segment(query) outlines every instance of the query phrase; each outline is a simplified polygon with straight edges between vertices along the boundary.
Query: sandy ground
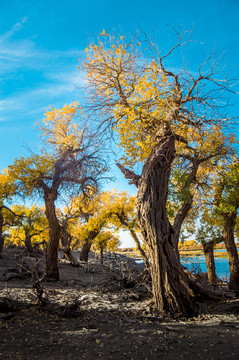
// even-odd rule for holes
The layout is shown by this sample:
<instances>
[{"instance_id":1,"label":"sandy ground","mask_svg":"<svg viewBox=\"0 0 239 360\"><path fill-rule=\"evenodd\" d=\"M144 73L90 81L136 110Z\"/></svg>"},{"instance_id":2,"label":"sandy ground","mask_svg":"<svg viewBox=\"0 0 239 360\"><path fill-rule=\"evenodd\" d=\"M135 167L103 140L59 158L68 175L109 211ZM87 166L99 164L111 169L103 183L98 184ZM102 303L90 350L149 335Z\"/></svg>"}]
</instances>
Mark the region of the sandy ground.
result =
<instances>
[{"instance_id":1,"label":"sandy ground","mask_svg":"<svg viewBox=\"0 0 239 360\"><path fill-rule=\"evenodd\" d=\"M0 359L21 359L25 360L44 359L105 359L123 360L160 359L178 360L177 359L239 360L239 298L209 304L209 314L199 315L192 318L180 318L174 319L162 314L155 314L152 307L152 303L147 290L140 280L141 269L132 261L120 256L121 262L117 261L113 258L108 260L104 266L94 262L76 268L65 261L60 262L61 281L54 283L40 283L43 290L43 303L38 305L36 292L33 288L31 276L26 276L25 271L19 265L23 259L21 251L14 249L4 249L0 263L0 304L4 302L6 308L0 307ZM45 266L39 262L38 267Z\"/></svg>"}]
</instances>

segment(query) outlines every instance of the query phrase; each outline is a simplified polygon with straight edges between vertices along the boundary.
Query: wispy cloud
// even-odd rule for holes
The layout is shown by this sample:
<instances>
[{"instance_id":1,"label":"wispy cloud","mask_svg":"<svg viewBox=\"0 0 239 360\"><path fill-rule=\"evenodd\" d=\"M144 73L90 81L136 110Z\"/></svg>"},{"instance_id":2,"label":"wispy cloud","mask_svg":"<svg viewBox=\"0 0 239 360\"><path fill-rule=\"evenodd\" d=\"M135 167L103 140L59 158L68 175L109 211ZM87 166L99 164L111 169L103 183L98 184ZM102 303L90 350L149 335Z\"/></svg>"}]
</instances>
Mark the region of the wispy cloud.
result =
<instances>
[{"instance_id":1,"label":"wispy cloud","mask_svg":"<svg viewBox=\"0 0 239 360\"><path fill-rule=\"evenodd\" d=\"M25 119L38 114L40 110L45 109L48 105L52 105L69 102L75 100L74 92L77 86L81 85L83 81L82 74L77 69L78 58L82 56L84 52L77 49L71 49L67 51L55 50L52 51L38 47L36 43L29 39L22 38L14 39L14 34L22 29L27 23L27 18L23 18L18 22L8 31L0 37L0 79L4 87L8 88L9 79L16 80L16 90L12 87L11 91L7 91L8 95L0 99L0 119L12 121L16 121L16 116L20 119ZM34 70L34 79L30 78Z\"/></svg>"},{"instance_id":2,"label":"wispy cloud","mask_svg":"<svg viewBox=\"0 0 239 360\"><path fill-rule=\"evenodd\" d=\"M17 32L22 28L27 21L28 19L27 17L23 17L22 19L15 24L14 24L12 28L2 35L0 37L0 43L4 42L9 39Z\"/></svg>"}]
</instances>

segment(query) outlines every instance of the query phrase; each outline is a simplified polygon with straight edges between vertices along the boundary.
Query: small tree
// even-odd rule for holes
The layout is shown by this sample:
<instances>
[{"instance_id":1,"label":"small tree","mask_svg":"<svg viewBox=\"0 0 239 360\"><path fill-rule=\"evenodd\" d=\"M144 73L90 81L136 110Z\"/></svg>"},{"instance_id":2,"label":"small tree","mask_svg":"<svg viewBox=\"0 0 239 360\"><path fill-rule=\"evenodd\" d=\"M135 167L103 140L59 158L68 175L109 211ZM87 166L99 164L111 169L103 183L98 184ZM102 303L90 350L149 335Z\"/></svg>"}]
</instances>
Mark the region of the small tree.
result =
<instances>
[{"instance_id":1,"label":"small tree","mask_svg":"<svg viewBox=\"0 0 239 360\"><path fill-rule=\"evenodd\" d=\"M105 250L108 249L112 251L114 251L118 248L120 244L119 237L112 233L112 232L108 230L106 231L101 231L94 240L93 244L95 249L100 251L100 261L102 265L103 263L103 255Z\"/></svg>"},{"instance_id":2,"label":"small tree","mask_svg":"<svg viewBox=\"0 0 239 360\"><path fill-rule=\"evenodd\" d=\"M145 263L146 268L149 269L149 263L147 255L144 250L142 246L138 235L139 231L137 216L135 210L135 204L136 196L130 196L125 192L115 192L110 193L111 200L108 206L109 216L111 216L110 223L118 229L123 229L129 231L135 243L136 247Z\"/></svg>"},{"instance_id":3,"label":"small tree","mask_svg":"<svg viewBox=\"0 0 239 360\"><path fill-rule=\"evenodd\" d=\"M45 205L45 212L49 227L49 239L47 247L46 270L46 278L55 280L59 280L59 275L57 257L57 253L61 229L56 213L55 203L60 194L66 198L69 195L82 193L89 194L98 189L99 181L106 169L105 163L99 153L99 145L96 134L91 133L83 120L76 118L79 116L78 103L66 105L61 109L53 109L46 112L43 122L39 127L42 137L44 148L41 149L40 154L29 156L31 157L17 159L12 166L9 167L9 171L15 180L16 185L24 196L31 196L35 193L39 194L43 197Z\"/></svg>"},{"instance_id":4,"label":"small tree","mask_svg":"<svg viewBox=\"0 0 239 360\"><path fill-rule=\"evenodd\" d=\"M120 229L124 229L129 231L147 266L148 262L147 256L141 246L140 241L137 235L138 230L136 215L134 210L135 196L129 197L126 192L118 192L114 190L100 193L90 201L87 198L83 200L80 196L72 199L72 202L65 211L64 219L63 219L62 224L70 224L69 221L71 222L71 230L64 234L70 239L73 233L77 232L78 245L82 246L80 258L83 261L88 261L88 256L92 243L96 240L94 240L101 232L103 228L113 227L116 232ZM78 218L79 220L74 223L74 219ZM78 231L73 229L78 226ZM76 246L76 240L73 245Z\"/></svg>"},{"instance_id":5,"label":"small tree","mask_svg":"<svg viewBox=\"0 0 239 360\"><path fill-rule=\"evenodd\" d=\"M48 226L43 207L39 207L35 204L28 208L23 205L15 205L11 208L14 213L18 214L18 223L15 222L15 226L9 228L10 237L10 241L16 244L21 245L24 243L27 250L29 254L33 254L33 246L38 244L47 243L48 237Z\"/></svg>"}]
</instances>

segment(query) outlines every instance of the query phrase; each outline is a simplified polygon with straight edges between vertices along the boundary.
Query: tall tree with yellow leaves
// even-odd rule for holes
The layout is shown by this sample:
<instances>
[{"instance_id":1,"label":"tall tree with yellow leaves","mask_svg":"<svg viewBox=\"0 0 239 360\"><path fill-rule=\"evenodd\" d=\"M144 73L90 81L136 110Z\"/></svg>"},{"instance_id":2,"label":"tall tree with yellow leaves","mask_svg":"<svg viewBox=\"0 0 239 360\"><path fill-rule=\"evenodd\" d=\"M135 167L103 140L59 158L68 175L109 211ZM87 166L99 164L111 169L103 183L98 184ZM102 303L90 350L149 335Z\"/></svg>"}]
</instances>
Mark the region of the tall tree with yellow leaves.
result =
<instances>
[{"instance_id":1,"label":"tall tree with yellow leaves","mask_svg":"<svg viewBox=\"0 0 239 360\"><path fill-rule=\"evenodd\" d=\"M186 187L188 192L188 197L181 210L174 219L180 224L191 205L191 193L189 187L194 180L200 164L206 162L208 155L203 158L196 156L194 148L194 137L201 137L214 131L226 117L220 104L222 93L230 90L230 84L227 79L217 80L218 64L209 58L199 66L197 73L181 68L178 72L166 67L167 60L171 54L184 45L188 44L189 40L184 41L182 36L178 33L178 43L163 56L155 45L145 35L143 47L136 36L127 43L123 36L115 37L103 32L97 43L86 48L86 61L82 66L87 73L89 95L92 111L100 116L100 126L105 130L110 128L115 130L119 139L119 144L126 154L118 165L126 178L138 187L136 206L138 219L145 246L149 256L152 281L152 291L156 307L161 311L165 310L175 313L179 312L190 313L194 308L189 288L190 280L184 272L180 263L176 246L175 231L169 221L166 211L169 179L176 152L180 147L180 154L193 163L191 169L187 175ZM141 175L136 175L132 168L139 160L143 163ZM216 148L214 153L220 155ZM125 168L127 164L131 169ZM192 151L191 160L189 155Z\"/></svg>"},{"instance_id":2,"label":"tall tree with yellow leaves","mask_svg":"<svg viewBox=\"0 0 239 360\"><path fill-rule=\"evenodd\" d=\"M24 196L32 196L33 192L43 197L45 205L45 212L49 227L49 240L47 246L46 269L46 279L58 280L59 276L57 257L57 253L61 229L56 212L55 203L59 196L63 198L81 193L89 196L94 192L98 190L100 180L106 169L106 165L99 153L99 145L96 134L91 133L85 122L80 115L78 103L74 103L69 105L65 105L62 109L51 109L45 113L45 117L39 127L42 136L43 146L39 154L24 158L17 159L12 166L9 166L9 172L14 179L17 187Z\"/></svg>"}]
</instances>

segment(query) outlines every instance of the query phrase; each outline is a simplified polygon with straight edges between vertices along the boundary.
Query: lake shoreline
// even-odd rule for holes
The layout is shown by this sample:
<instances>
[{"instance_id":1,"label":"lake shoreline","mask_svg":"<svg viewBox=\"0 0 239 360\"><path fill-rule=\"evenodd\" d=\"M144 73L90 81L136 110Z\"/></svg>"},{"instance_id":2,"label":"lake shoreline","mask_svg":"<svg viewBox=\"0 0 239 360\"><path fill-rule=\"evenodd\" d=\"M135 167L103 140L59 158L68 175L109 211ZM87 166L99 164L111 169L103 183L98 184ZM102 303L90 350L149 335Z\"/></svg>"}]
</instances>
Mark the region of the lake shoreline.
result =
<instances>
[{"instance_id":1,"label":"lake shoreline","mask_svg":"<svg viewBox=\"0 0 239 360\"><path fill-rule=\"evenodd\" d=\"M196 249L195 248L179 249L180 258L191 257L195 257L204 256L203 248L201 247L200 247ZM141 258L141 255L139 251L133 248L127 248L123 249L119 249L115 252L121 255L124 255L131 258ZM219 246L221 247L216 247L214 250L214 257L219 258L228 258L225 246ZM238 250L238 255L239 253L239 246L237 246Z\"/></svg>"}]
</instances>

